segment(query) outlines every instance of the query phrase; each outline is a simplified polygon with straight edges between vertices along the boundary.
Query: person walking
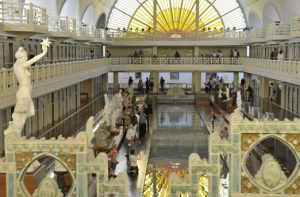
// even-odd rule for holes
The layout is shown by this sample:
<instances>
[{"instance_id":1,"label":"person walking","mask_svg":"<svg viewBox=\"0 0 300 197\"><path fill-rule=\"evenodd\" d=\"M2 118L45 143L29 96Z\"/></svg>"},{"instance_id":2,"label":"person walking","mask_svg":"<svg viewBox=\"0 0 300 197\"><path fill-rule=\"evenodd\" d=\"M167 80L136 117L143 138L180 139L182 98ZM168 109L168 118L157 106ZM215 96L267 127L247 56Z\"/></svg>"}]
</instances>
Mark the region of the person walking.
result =
<instances>
[{"instance_id":1,"label":"person walking","mask_svg":"<svg viewBox=\"0 0 300 197\"><path fill-rule=\"evenodd\" d=\"M212 125L212 129L213 133L214 131L215 126L214 128L215 125L214 125L216 117L213 111L211 113L211 119L210 120Z\"/></svg>"}]
</instances>

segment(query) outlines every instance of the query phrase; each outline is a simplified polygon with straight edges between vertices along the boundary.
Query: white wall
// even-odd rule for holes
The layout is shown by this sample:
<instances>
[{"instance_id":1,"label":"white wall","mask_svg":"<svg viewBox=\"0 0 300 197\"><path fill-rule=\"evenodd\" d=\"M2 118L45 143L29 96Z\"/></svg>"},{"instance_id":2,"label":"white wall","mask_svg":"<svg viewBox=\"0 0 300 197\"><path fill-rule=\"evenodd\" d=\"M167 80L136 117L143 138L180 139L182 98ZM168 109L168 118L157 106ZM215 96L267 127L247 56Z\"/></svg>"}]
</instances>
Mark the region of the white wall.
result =
<instances>
[{"instance_id":1,"label":"white wall","mask_svg":"<svg viewBox=\"0 0 300 197\"><path fill-rule=\"evenodd\" d=\"M94 4L90 4L88 8L86 9L82 18L82 23L90 25L96 25L94 24L95 22L94 17L95 9Z\"/></svg>"}]
</instances>

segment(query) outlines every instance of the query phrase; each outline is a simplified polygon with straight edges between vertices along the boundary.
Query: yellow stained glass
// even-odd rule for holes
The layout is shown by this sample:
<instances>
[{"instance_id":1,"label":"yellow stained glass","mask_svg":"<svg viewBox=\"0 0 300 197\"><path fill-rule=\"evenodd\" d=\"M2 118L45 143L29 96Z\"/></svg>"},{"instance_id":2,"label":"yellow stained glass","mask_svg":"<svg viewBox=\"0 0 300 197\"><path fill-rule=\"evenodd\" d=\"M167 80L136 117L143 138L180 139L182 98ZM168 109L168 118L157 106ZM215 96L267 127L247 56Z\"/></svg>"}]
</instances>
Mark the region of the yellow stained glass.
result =
<instances>
[{"instance_id":1,"label":"yellow stained glass","mask_svg":"<svg viewBox=\"0 0 300 197\"><path fill-rule=\"evenodd\" d=\"M196 25L197 17L199 18L199 30L206 31L210 29L215 29L219 30L224 28L224 24L220 18L220 16L214 7L205 0L199 0L199 11L197 16L196 7L196 0L157 0L156 24L156 30L160 32L182 33L183 32L194 32L196 29ZM154 21L153 7L154 1L152 0L147 0L142 2L132 17L129 24L129 29L133 30L142 31L153 31Z\"/></svg>"},{"instance_id":2,"label":"yellow stained glass","mask_svg":"<svg viewBox=\"0 0 300 197\"><path fill-rule=\"evenodd\" d=\"M140 32L144 31L153 32L154 28L154 24L156 24L156 31L161 32L181 33L184 32L195 32L196 30L197 21L199 22L198 31L221 31L228 28L242 30L246 25L242 12L236 0L159 0L117 0L115 6L113 7L108 20L108 28L116 30L125 28L133 31ZM154 1L156 2L156 6L154 6ZM156 15L154 13L156 9Z\"/></svg>"}]
</instances>

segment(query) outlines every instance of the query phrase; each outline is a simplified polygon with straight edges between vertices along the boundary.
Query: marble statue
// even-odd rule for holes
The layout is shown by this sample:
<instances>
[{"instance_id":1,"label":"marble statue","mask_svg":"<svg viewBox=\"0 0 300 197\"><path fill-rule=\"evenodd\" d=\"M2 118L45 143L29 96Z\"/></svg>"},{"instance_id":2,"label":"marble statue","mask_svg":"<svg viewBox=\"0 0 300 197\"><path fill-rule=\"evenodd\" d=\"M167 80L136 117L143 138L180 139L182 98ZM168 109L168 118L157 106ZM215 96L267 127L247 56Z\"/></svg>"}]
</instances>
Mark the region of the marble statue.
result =
<instances>
[{"instance_id":1,"label":"marble statue","mask_svg":"<svg viewBox=\"0 0 300 197\"><path fill-rule=\"evenodd\" d=\"M110 124L111 106L111 103L110 102L107 94L104 94L105 104L104 109L104 113L103 120L108 124Z\"/></svg>"},{"instance_id":2,"label":"marble statue","mask_svg":"<svg viewBox=\"0 0 300 197\"><path fill-rule=\"evenodd\" d=\"M230 97L230 91L227 85L226 87L226 94L227 100L231 100L230 99L229 95Z\"/></svg>"},{"instance_id":3,"label":"marble statue","mask_svg":"<svg viewBox=\"0 0 300 197\"><path fill-rule=\"evenodd\" d=\"M41 183L40 183L38 187L34 192L32 196L33 197L42 197L40 196L47 197L62 197L64 196L60 189L59 188L56 181L53 179L49 177L45 177Z\"/></svg>"},{"instance_id":4,"label":"marble statue","mask_svg":"<svg viewBox=\"0 0 300 197\"><path fill-rule=\"evenodd\" d=\"M122 94L122 90L120 89L118 93L114 95L113 99L114 103L115 101L116 107L121 108L122 108L123 97Z\"/></svg>"},{"instance_id":5,"label":"marble statue","mask_svg":"<svg viewBox=\"0 0 300 197\"><path fill-rule=\"evenodd\" d=\"M287 178L285 174L279 164L274 158L271 154L266 154L262 156L262 164L259 170L255 176L255 180L261 185L265 186L266 187L269 189L273 189L279 186L284 185L287 183Z\"/></svg>"},{"instance_id":6,"label":"marble statue","mask_svg":"<svg viewBox=\"0 0 300 197\"><path fill-rule=\"evenodd\" d=\"M39 60L45 56L50 45L48 38L45 38L41 44L42 46L42 52L29 60L27 58L27 52L23 47L19 47L19 48L15 55L16 59L17 59L13 67L19 86L16 95L16 103L14 111L12 115L12 121L9 122L9 128L5 131L5 135L12 132L18 133L20 136L25 123L26 119L34 115L35 113L34 106L32 98L32 93L31 74L29 69L31 65Z\"/></svg>"},{"instance_id":7,"label":"marble statue","mask_svg":"<svg viewBox=\"0 0 300 197\"><path fill-rule=\"evenodd\" d=\"M94 145L92 144L92 140L94 137L93 128L94 118L92 115L88 120L86 126L86 130L85 130L87 138L87 161L90 162L94 160L95 158L93 148Z\"/></svg>"}]
</instances>

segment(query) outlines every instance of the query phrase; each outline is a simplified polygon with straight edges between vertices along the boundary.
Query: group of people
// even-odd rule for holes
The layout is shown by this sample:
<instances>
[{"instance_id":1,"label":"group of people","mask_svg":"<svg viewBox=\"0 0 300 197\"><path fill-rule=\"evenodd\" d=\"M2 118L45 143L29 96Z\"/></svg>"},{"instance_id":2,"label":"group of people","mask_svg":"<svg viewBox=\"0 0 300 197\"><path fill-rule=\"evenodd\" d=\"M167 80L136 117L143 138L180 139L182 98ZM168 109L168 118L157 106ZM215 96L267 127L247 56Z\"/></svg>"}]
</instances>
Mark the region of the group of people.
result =
<instances>
[{"instance_id":1,"label":"group of people","mask_svg":"<svg viewBox=\"0 0 300 197\"><path fill-rule=\"evenodd\" d=\"M142 144L145 138L147 131L149 132L150 117L152 114L152 100L145 93L141 98L139 102L134 106L123 107L122 119L125 132L125 145L128 149L126 157L128 161L128 170L134 170L138 171L138 167L137 162L140 158L140 156L138 152L135 148L138 144ZM107 154L109 161L109 173L110 177L114 178L116 177L115 172L116 168L119 163L117 159L118 150L117 145L113 142L112 148Z\"/></svg>"},{"instance_id":2,"label":"group of people","mask_svg":"<svg viewBox=\"0 0 300 197\"><path fill-rule=\"evenodd\" d=\"M271 52L270 56L271 60L276 60L283 61L284 60L284 56L282 48L278 53L278 49L277 48L273 48L275 49Z\"/></svg>"},{"instance_id":3,"label":"group of people","mask_svg":"<svg viewBox=\"0 0 300 197\"><path fill-rule=\"evenodd\" d=\"M145 84L142 80L142 79L139 80L138 85L138 92L140 93L144 93L144 86L145 88L145 92L148 93L152 92L153 90L154 84L153 80L152 80L148 78L146 78Z\"/></svg>"}]
</instances>

